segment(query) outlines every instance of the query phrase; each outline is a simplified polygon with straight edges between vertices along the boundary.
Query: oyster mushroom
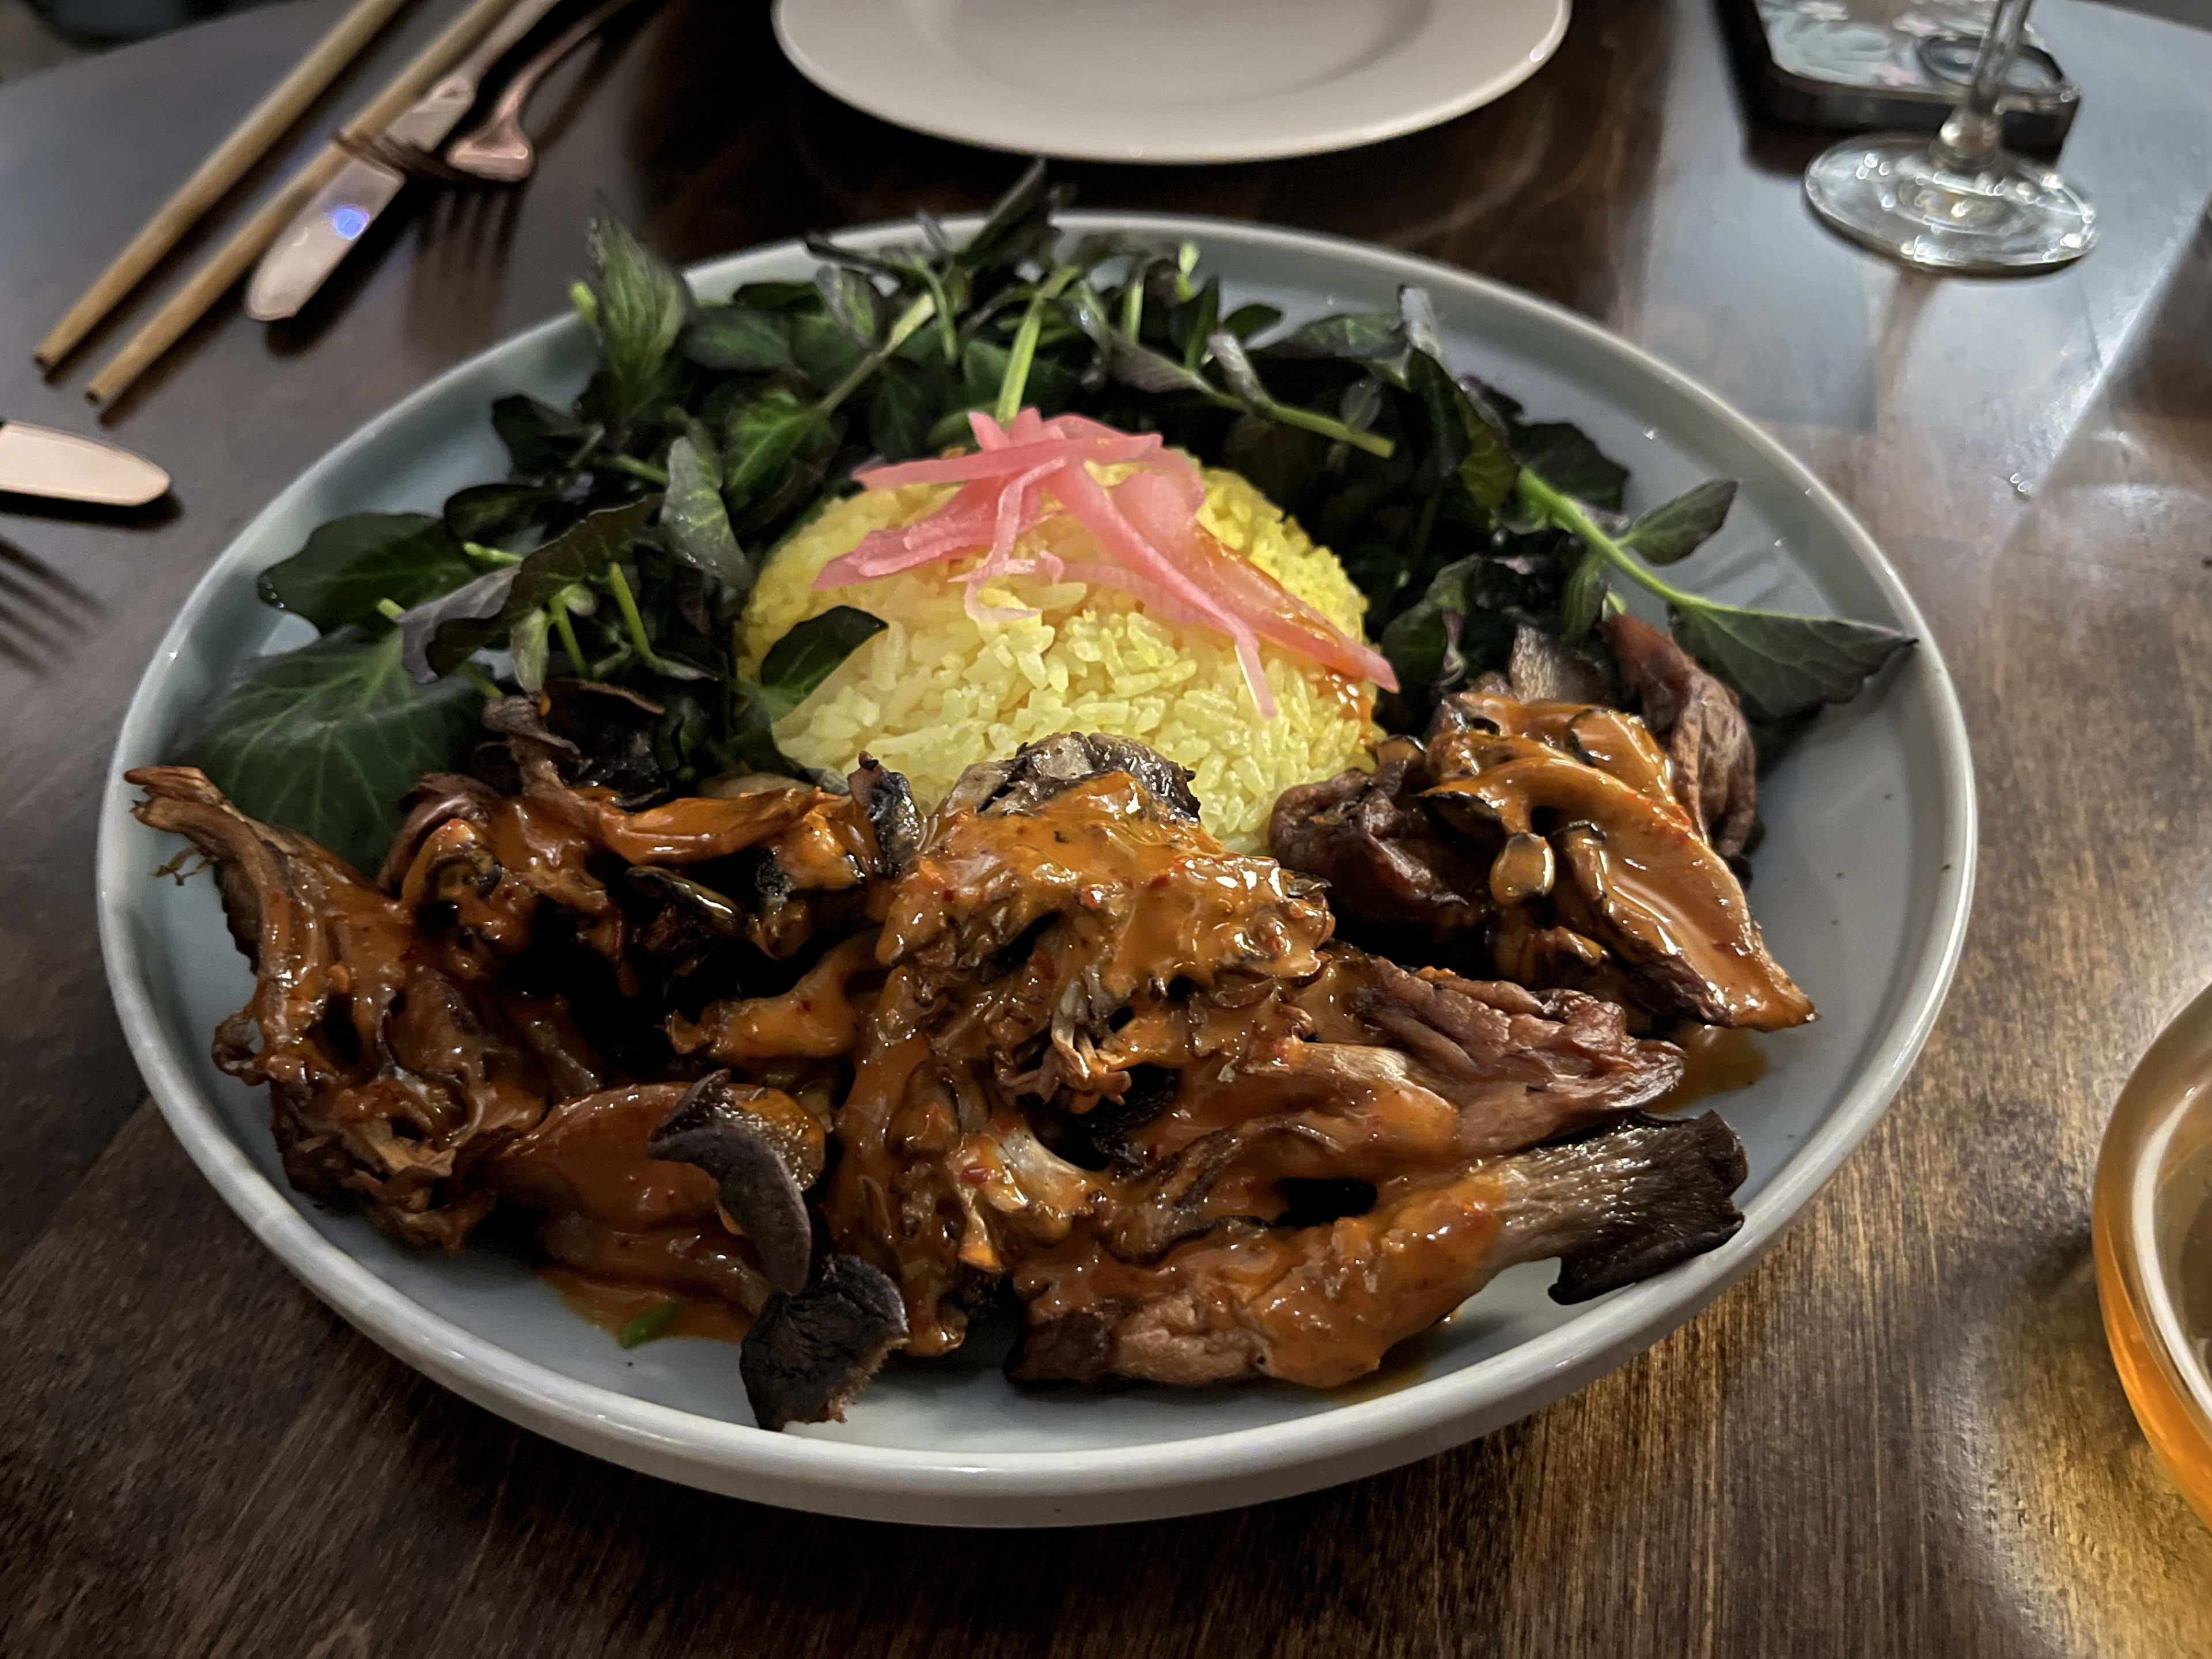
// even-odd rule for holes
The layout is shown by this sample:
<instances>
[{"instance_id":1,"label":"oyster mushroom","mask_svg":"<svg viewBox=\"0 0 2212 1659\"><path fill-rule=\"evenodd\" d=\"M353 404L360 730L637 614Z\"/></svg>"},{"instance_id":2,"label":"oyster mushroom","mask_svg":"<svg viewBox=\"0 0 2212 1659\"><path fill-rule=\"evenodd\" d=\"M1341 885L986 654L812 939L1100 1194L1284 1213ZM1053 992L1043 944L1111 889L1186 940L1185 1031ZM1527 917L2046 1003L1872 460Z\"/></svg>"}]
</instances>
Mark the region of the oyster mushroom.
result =
<instances>
[{"instance_id":1,"label":"oyster mushroom","mask_svg":"<svg viewBox=\"0 0 2212 1659\"><path fill-rule=\"evenodd\" d=\"M1757 759L1749 728L1735 693L1661 631L1626 613L1604 618L1601 629L1621 666L1627 689L1638 701L1646 725L1668 749L1676 795L1723 855L1740 854L1748 846L1757 825Z\"/></svg>"},{"instance_id":2,"label":"oyster mushroom","mask_svg":"<svg viewBox=\"0 0 2212 1659\"><path fill-rule=\"evenodd\" d=\"M1553 898L1565 925L1607 945L1651 992L1706 1023L1772 1031L1812 1018L1812 1003L1768 953L1734 873L1672 795L1656 796L1534 736L1490 735L1471 726L1438 738L1430 749L1434 786L1423 796L1458 821L1490 824L1510 836L1540 833L1553 842L1568 879L1555 884Z\"/></svg>"},{"instance_id":3,"label":"oyster mushroom","mask_svg":"<svg viewBox=\"0 0 2212 1659\"><path fill-rule=\"evenodd\" d=\"M693 1085L649 1138L647 1149L655 1159L695 1164L716 1179L720 1206L757 1252L769 1282L781 1292L795 1293L806 1287L812 1260L811 1223L804 1194L826 1165L826 1138L821 1125L799 1103L780 1091L732 1084L727 1072L716 1072Z\"/></svg>"},{"instance_id":4,"label":"oyster mushroom","mask_svg":"<svg viewBox=\"0 0 2212 1659\"><path fill-rule=\"evenodd\" d=\"M861 805L876 838L880 873L892 878L902 873L920 849L922 834L921 819L906 775L884 767L873 757L864 753L856 769L848 775L848 787L853 799Z\"/></svg>"},{"instance_id":5,"label":"oyster mushroom","mask_svg":"<svg viewBox=\"0 0 2212 1659\"><path fill-rule=\"evenodd\" d=\"M906 1311L898 1288L885 1273L852 1254L829 1254L802 1291L773 1297L747 1333L740 1352L740 1372L759 1427L778 1431L791 1423L842 1419L844 1407L907 1335Z\"/></svg>"},{"instance_id":6,"label":"oyster mushroom","mask_svg":"<svg viewBox=\"0 0 2212 1659\"><path fill-rule=\"evenodd\" d=\"M1024 745L1010 760L971 765L957 780L939 809L940 817L963 810L1003 814L1028 814L1074 785L1111 773L1126 773L1142 787L1165 818L1194 823L1200 820L1200 804L1189 787L1193 774L1139 741L1105 734L1063 732Z\"/></svg>"}]
</instances>

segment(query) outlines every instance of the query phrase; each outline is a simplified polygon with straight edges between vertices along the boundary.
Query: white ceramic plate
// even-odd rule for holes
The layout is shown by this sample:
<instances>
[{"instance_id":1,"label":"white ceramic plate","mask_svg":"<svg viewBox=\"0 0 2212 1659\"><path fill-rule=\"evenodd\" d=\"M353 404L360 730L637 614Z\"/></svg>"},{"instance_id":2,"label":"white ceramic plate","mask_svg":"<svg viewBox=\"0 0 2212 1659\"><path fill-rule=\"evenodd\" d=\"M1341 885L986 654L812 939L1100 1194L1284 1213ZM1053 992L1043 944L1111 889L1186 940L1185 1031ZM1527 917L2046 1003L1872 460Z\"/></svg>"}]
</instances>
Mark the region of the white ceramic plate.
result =
<instances>
[{"instance_id":1,"label":"white ceramic plate","mask_svg":"<svg viewBox=\"0 0 2212 1659\"><path fill-rule=\"evenodd\" d=\"M1496 99L1532 74L1555 50L1567 27L1570 0L779 0L775 21L783 49L805 75L831 94L888 121L959 142L1052 157L1161 163L1206 163L1306 155L1375 143L1445 121Z\"/></svg>"},{"instance_id":2,"label":"white ceramic plate","mask_svg":"<svg viewBox=\"0 0 2212 1659\"><path fill-rule=\"evenodd\" d=\"M361 430L282 494L225 553L195 591L146 673L126 716L104 799L97 856L101 943L125 1031L157 1102L190 1155L241 1218L318 1295L391 1352L469 1399L569 1445L672 1480L776 1504L872 1518L973 1525L1085 1523L1188 1513L1291 1494L1402 1463L1496 1428L1589 1381L1659 1338L1747 1271L1879 1117L1918 1052L1950 980L1969 907L1976 817L1966 740L1944 665L1913 603L1864 531L1811 474L1720 399L1596 326L1511 290L1405 255L1284 230L1192 219L1069 214L1070 230L1196 240L1236 301L1268 300L1298 319L1325 308L1389 308L1401 283L1424 283L1434 297L1454 365L1509 388L1537 417L1572 419L1633 468L1631 507L1656 503L1711 475L1743 481L1728 528L1672 576L1728 597L1889 621L1923 641L1874 692L1826 716L1767 781L1753 898L1770 944L1823 1010L1819 1024L1767 1040L1770 1074L1723 1105L1748 1151L1744 1230L1729 1244L1651 1279L1571 1310L1547 1300L1548 1265L1505 1274L1428 1340L1421 1379L1371 1399L1336 1398L1279 1384L1206 1391L1140 1389L1092 1398L1017 1392L985 1351L892 1370L872 1382L844 1422L770 1435L750 1426L732 1349L708 1340L666 1340L629 1352L569 1314L522 1259L474 1248L453 1260L396 1248L359 1217L320 1213L284 1184L262 1097L214 1070L208 1052L215 1024L245 1001L251 981L222 926L213 883L155 880L176 848L133 820L123 770L158 759L169 733L230 663L306 633L255 599L253 577L336 514L435 507L449 491L505 471L485 413L494 396L517 390L564 402L582 385L592 352L580 324L550 322L456 368ZM811 262L789 244L717 261L693 273L701 293L719 297L741 281L804 276ZM856 234L860 246L903 239L903 228Z\"/></svg>"}]
</instances>

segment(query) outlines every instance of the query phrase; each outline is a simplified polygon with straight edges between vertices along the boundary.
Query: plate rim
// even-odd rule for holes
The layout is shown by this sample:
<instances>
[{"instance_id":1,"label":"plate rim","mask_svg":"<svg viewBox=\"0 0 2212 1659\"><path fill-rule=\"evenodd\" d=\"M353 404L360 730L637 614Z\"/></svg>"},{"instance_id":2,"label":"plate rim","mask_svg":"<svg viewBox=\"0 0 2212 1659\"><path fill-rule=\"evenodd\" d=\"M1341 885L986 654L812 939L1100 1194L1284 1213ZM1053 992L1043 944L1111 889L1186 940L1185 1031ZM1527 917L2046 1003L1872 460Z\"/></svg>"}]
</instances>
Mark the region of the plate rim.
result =
<instances>
[{"instance_id":1,"label":"plate rim","mask_svg":"<svg viewBox=\"0 0 2212 1659\"><path fill-rule=\"evenodd\" d=\"M1747 1207L1741 1231L1721 1248L1599 1301L1553 1329L1454 1372L1289 1421L1126 1446L1060 1450L941 1452L780 1434L631 1397L560 1373L430 1312L321 1235L236 1145L161 1030L125 896L144 876L126 857L131 820L123 769L153 747L156 686L252 544L317 480L480 370L486 358L582 325L564 314L495 341L363 423L306 468L246 524L200 577L140 677L110 757L96 838L96 905L104 966L128 1046L171 1130L227 1204L298 1279L380 1346L461 1395L581 1450L672 1478L738 1477L742 1495L838 1512L932 1522L892 1505L990 1499L1082 1500L1151 1493L1155 1501L1122 1506L1131 1516L1189 1513L1247 1498L1208 1491L1274 1477L1277 1496L1349 1478L1325 1466L1369 1460L1352 1474L1395 1466L1502 1425L1611 1368L1678 1328L1757 1263L1885 1113L1921 1052L1955 975L1972 905L1978 804L1966 723L1947 664L1919 607L1865 526L1808 467L1720 395L1614 332L1552 303L1484 276L1414 255L1321 233L1193 216L1091 210L1057 216L1071 232L1115 230L1324 255L1480 298L1633 364L1759 452L1838 529L1900 623L1920 640L1903 672L1924 678L1946 827L1930 933L1920 942L1891 1026L1842 1098ZM719 292L718 273L742 261L799 246L792 239L733 252L685 268L686 278ZM906 221L848 229L841 239L864 246L914 234ZM1085 1523L1095 1516L1023 1511L998 1524ZM988 1515L963 1514L957 1524L993 1524Z\"/></svg>"},{"instance_id":2,"label":"plate rim","mask_svg":"<svg viewBox=\"0 0 2212 1659\"><path fill-rule=\"evenodd\" d=\"M1065 160L1164 166L1245 162L1318 155L1382 143L1443 124L1504 96L1540 70L1555 55L1572 20L1574 0L1541 0L1554 14L1537 44L1503 70L1449 95L1433 99L1393 117L1318 125L1305 137L1231 139L1161 147L1143 143L1030 143L1006 128L992 131L935 119L894 100L885 100L795 40L786 14L811 5L833 6L837 0L777 0L772 13L775 38L787 60L816 88L855 109L899 127L944 140L1009 154L1042 155ZM1133 118L1141 121L1144 112L1133 106ZM1460 0L1438 0L1448 7Z\"/></svg>"}]
</instances>

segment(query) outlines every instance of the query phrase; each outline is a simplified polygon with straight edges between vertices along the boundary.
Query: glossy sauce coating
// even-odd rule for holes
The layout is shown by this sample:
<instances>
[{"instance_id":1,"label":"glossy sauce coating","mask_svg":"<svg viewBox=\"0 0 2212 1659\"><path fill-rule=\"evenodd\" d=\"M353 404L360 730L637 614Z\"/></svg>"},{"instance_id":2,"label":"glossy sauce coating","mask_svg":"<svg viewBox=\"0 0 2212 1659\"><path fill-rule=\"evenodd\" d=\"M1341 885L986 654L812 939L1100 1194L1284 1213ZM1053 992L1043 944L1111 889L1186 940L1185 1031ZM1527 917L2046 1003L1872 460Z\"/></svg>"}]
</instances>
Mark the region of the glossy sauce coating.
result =
<instances>
[{"instance_id":1,"label":"glossy sauce coating","mask_svg":"<svg viewBox=\"0 0 2212 1659\"><path fill-rule=\"evenodd\" d=\"M1550 890L1561 919L1574 933L1610 942L1632 969L1664 985L1710 1022L1771 1031L1812 1018L1812 1003L1767 953L1737 879L1673 795L1667 758L1633 719L1611 712L1550 703L1523 707L1495 696L1463 698L1460 705L1501 730L1464 729L1439 736L1429 750L1436 783L1425 797L1493 824L1507 836L1541 835L1556 848L1563 871Z\"/></svg>"}]
</instances>

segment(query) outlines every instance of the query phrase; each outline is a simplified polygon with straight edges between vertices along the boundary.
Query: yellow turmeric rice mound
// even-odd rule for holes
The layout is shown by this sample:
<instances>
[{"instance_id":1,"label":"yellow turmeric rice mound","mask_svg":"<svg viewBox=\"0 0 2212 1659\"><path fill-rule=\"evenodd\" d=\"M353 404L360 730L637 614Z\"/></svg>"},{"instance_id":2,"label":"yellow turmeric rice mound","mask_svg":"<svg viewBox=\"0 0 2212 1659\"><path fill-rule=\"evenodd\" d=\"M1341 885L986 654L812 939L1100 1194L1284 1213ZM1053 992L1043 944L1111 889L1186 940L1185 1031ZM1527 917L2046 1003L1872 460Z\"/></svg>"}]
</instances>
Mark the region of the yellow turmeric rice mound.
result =
<instances>
[{"instance_id":1,"label":"yellow turmeric rice mound","mask_svg":"<svg viewBox=\"0 0 2212 1659\"><path fill-rule=\"evenodd\" d=\"M1032 574L986 584L983 603L1037 610L1034 619L981 624L969 617L957 576L981 559L943 562L834 591L814 592L815 576L874 529L901 527L934 511L955 492L951 485L916 485L837 500L785 543L763 570L742 623L744 673L795 623L842 603L863 609L887 623L775 729L776 742L794 761L842 773L866 750L908 777L925 811L939 800L964 768L1061 730L1103 732L1137 738L1191 769L1207 828L1231 850L1263 851L1268 811L1282 790L1361 764L1370 740L1373 689L1262 641L1260 657L1279 714L1263 720L1227 637L1152 616L1121 592ZM1237 473L1207 469L1202 527L1354 638L1361 637L1364 601L1335 559ZM1016 557L1045 546L1070 562L1103 557L1089 534L1063 515L1024 537ZM1109 483L1119 470L1093 469Z\"/></svg>"}]
</instances>

